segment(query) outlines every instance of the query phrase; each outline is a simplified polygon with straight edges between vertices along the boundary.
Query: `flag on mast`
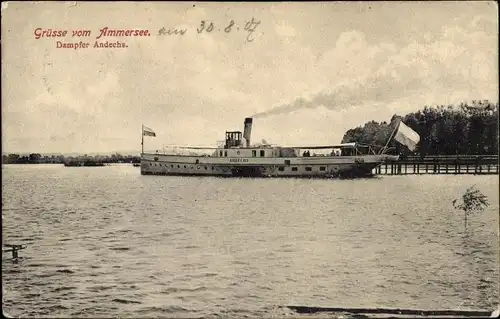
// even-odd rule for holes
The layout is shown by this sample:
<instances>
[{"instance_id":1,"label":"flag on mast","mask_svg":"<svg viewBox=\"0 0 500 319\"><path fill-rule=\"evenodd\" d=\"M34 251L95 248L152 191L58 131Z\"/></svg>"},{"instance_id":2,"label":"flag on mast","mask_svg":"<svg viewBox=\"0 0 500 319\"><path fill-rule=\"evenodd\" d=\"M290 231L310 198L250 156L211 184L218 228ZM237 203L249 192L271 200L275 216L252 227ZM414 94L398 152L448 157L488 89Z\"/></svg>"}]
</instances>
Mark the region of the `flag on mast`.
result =
<instances>
[{"instance_id":1,"label":"flag on mast","mask_svg":"<svg viewBox=\"0 0 500 319\"><path fill-rule=\"evenodd\" d=\"M156 136L155 132L151 129L145 126L143 126L143 136L151 136L156 137Z\"/></svg>"},{"instance_id":2,"label":"flag on mast","mask_svg":"<svg viewBox=\"0 0 500 319\"><path fill-rule=\"evenodd\" d=\"M406 125L401 121L399 123L398 129L395 135L394 139L402 144L407 146L411 152L412 151L413 151L420 140L420 137L418 133L417 133L412 129Z\"/></svg>"}]
</instances>

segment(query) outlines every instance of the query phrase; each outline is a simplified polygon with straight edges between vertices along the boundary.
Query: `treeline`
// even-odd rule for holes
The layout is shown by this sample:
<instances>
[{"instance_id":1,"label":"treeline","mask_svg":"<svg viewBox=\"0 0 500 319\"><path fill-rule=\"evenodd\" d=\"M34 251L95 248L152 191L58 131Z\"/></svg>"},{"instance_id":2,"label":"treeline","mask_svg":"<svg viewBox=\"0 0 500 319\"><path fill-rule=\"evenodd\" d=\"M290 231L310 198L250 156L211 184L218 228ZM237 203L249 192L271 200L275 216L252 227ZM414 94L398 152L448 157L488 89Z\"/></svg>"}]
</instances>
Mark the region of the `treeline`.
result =
<instances>
[{"instance_id":1,"label":"treeline","mask_svg":"<svg viewBox=\"0 0 500 319\"><path fill-rule=\"evenodd\" d=\"M21 156L18 154L10 154L2 156L2 163L5 164L62 164L72 162L100 163L104 164L111 163L140 163L140 157L136 156L115 154L109 156L105 155L89 156L87 155L66 157L62 155L58 155L44 156L38 153L33 153L26 156Z\"/></svg>"},{"instance_id":2,"label":"treeline","mask_svg":"<svg viewBox=\"0 0 500 319\"><path fill-rule=\"evenodd\" d=\"M400 119L420 135L420 142L412 153L404 146L393 140L388 144L397 154L411 155L497 155L499 138L498 123L498 105L485 100L483 101L474 101L470 104L464 103L457 105L426 107L422 110L408 114L404 116L394 115L389 123L384 122L380 123L373 121L367 123L363 126L348 130L342 139L342 143L355 142L372 145L379 149L384 146L393 131L398 119Z\"/></svg>"}]
</instances>

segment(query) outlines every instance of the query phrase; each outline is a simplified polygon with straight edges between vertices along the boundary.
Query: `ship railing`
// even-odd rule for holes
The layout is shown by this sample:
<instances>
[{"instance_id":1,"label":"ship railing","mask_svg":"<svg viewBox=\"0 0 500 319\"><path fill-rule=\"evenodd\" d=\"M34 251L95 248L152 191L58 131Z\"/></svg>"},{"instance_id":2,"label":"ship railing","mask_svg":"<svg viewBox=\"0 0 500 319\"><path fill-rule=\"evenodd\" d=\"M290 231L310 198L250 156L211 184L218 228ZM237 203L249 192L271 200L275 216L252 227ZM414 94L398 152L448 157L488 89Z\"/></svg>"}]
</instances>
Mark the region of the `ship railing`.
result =
<instances>
[{"instance_id":1,"label":"ship railing","mask_svg":"<svg viewBox=\"0 0 500 319\"><path fill-rule=\"evenodd\" d=\"M146 152L144 153L155 154L167 155L184 156L206 156L208 157L213 155L215 150L210 148L192 148L184 146L166 146L161 149L153 151Z\"/></svg>"},{"instance_id":2,"label":"ship railing","mask_svg":"<svg viewBox=\"0 0 500 319\"><path fill-rule=\"evenodd\" d=\"M226 141L224 140L220 140L216 141L216 143L217 147L222 148L224 147Z\"/></svg>"},{"instance_id":3,"label":"ship railing","mask_svg":"<svg viewBox=\"0 0 500 319\"><path fill-rule=\"evenodd\" d=\"M374 149L374 147L377 145L366 144L362 144L356 143L355 150L356 148L356 154L359 155L375 155L377 154Z\"/></svg>"},{"instance_id":4,"label":"ship railing","mask_svg":"<svg viewBox=\"0 0 500 319\"><path fill-rule=\"evenodd\" d=\"M376 155L374 147L376 145L361 144L353 142L335 145L325 146L305 146L297 147L285 146L281 148L288 149L294 149L298 154L302 154L303 150L313 154L307 156L341 156L338 154L343 154L343 156L353 156L372 155Z\"/></svg>"}]
</instances>

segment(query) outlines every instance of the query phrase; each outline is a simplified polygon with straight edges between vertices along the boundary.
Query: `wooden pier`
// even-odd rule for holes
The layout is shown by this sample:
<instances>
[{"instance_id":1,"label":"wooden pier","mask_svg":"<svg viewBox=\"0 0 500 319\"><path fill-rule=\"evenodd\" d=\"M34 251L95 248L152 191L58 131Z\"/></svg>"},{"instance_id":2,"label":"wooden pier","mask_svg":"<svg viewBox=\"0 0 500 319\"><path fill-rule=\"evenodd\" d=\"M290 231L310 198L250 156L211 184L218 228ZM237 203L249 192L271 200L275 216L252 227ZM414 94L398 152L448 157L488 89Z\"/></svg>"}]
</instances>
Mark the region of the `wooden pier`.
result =
<instances>
[{"instance_id":1,"label":"wooden pier","mask_svg":"<svg viewBox=\"0 0 500 319\"><path fill-rule=\"evenodd\" d=\"M398 175L421 174L462 174L485 175L499 175L499 160L498 155L460 155L458 156L413 156L403 157L396 161L387 161L374 169L374 174L379 175Z\"/></svg>"}]
</instances>

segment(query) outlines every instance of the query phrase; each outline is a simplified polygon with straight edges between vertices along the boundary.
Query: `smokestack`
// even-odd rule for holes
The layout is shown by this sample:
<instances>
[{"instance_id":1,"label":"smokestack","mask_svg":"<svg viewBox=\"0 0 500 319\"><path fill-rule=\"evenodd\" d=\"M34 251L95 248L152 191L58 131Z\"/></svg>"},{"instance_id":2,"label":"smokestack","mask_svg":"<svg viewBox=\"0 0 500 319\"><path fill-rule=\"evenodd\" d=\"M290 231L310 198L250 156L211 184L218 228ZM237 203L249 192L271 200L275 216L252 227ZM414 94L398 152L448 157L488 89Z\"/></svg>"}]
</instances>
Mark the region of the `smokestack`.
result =
<instances>
[{"instance_id":1,"label":"smokestack","mask_svg":"<svg viewBox=\"0 0 500 319\"><path fill-rule=\"evenodd\" d=\"M243 137L245 138L246 142L246 146L248 147L250 146L250 142L252 125L252 118L245 118L244 125L244 132Z\"/></svg>"}]
</instances>

